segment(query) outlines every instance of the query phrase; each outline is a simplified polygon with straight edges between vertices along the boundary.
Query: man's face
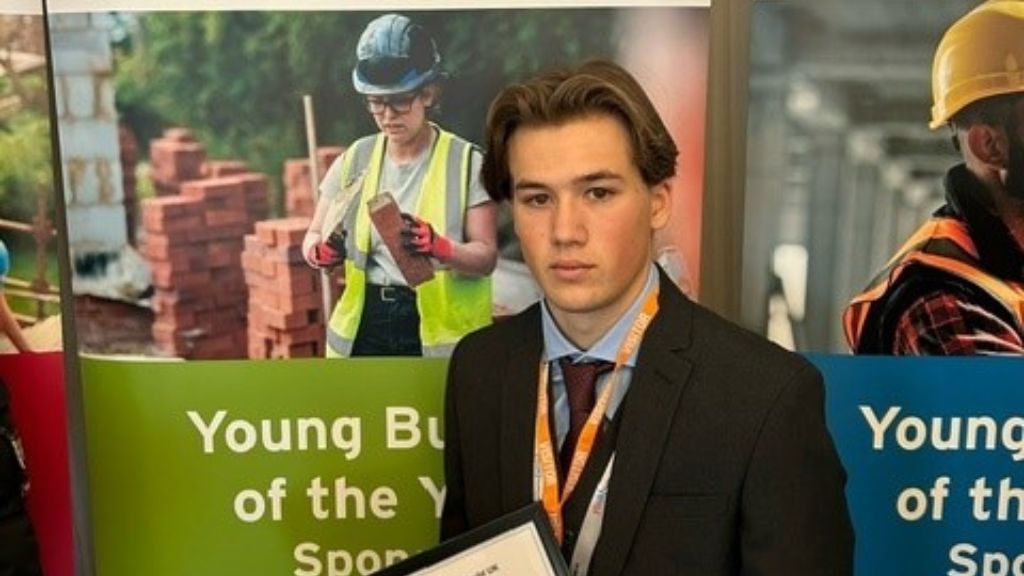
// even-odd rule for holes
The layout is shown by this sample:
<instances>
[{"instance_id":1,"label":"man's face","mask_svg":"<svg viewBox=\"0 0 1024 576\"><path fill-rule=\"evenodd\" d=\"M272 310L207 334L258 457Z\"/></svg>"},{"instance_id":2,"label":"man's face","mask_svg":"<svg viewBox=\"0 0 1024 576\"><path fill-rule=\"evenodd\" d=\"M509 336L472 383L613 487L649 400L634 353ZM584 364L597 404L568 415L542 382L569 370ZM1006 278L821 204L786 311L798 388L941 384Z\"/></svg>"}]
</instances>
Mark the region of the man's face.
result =
<instances>
[{"instance_id":1,"label":"man's face","mask_svg":"<svg viewBox=\"0 0 1024 576\"><path fill-rule=\"evenodd\" d=\"M667 183L647 187L634 163L627 132L619 120L610 115L593 114L558 125L519 127L509 140L509 164L512 186L512 210L515 228L528 266L541 287L557 320L577 314L596 321L618 319L643 288L652 257L652 233L666 224L671 209Z\"/></svg>"},{"instance_id":2,"label":"man's face","mask_svg":"<svg viewBox=\"0 0 1024 576\"><path fill-rule=\"evenodd\" d=\"M1024 200L1024 97L1017 101L1013 112L1012 121L1005 127L1008 138L1008 159L1003 178L1004 187L1011 196L1019 200Z\"/></svg>"},{"instance_id":3,"label":"man's face","mask_svg":"<svg viewBox=\"0 0 1024 576\"><path fill-rule=\"evenodd\" d=\"M399 144L405 144L414 140L426 126L426 109L432 103L428 101L433 95L421 90L408 93L385 96L367 96L366 101L367 107L378 127L391 142Z\"/></svg>"}]
</instances>

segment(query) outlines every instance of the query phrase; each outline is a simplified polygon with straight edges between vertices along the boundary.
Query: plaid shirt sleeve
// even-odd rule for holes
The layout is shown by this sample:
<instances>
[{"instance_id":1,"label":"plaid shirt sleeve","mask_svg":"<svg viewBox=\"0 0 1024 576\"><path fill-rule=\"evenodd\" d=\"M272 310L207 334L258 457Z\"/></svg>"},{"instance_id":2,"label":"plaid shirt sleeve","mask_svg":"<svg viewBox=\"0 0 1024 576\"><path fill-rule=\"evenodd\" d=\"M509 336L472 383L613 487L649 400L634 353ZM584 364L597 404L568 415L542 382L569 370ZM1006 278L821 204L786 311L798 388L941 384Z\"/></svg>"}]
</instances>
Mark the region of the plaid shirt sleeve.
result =
<instances>
[{"instance_id":1,"label":"plaid shirt sleeve","mask_svg":"<svg viewBox=\"0 0 1024 576\"><path fill-rule=\"evenodd\" d=\"M935 291L918 298L906 309L898 320L892 353L898 355L1024 355L1024 342L1020 333L1011 325L998 316L978 305L949 292Z\"/></svg>"}]
</instances>

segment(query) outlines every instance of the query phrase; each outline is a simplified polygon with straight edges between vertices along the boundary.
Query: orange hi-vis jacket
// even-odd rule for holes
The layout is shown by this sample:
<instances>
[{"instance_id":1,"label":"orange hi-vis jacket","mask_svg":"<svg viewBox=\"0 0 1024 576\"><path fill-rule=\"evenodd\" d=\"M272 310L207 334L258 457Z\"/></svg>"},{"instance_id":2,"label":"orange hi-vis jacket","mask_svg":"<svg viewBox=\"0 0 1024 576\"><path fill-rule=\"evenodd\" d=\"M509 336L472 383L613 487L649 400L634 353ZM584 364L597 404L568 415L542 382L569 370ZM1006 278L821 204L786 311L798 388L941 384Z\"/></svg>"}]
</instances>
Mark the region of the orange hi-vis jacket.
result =
<instances>
[{"instance_id":1,"label":"orange hi-vis jacket","mask_svg":"<svg viewBox=\"0 0 1024 576\"><path fill-rule=\"evenodd\" d=\"M862 351L867 339L875 337L868 332L877 330L881 311L908 269L913 266L924 266L943 273L974 286L1004 308L1008 318L1012 318L1018 331L1024 334L1024 284L1005 280L988 273L981 267L977 249L964 222L955 218L936 216L925 223L909 238L881 272L872 280L867 289L852 300L844 312L843 321L847 341L854 352Z\"/></svg>"}]
</instances>

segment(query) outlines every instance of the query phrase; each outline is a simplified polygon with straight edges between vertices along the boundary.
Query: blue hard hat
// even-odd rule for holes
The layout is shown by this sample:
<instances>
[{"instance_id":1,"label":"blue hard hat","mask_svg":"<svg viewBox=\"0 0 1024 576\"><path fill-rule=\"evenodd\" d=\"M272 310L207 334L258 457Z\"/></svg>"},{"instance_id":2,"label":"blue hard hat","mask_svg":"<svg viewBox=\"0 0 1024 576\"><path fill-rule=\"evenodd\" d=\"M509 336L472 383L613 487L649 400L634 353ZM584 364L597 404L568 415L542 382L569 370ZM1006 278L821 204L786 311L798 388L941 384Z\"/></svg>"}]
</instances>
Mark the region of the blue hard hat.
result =
<instances>
[{"instance_id":1,"label":"blue hard hat","mask_svg":"<svg viewBox=\"0 0 1024 576\"><path fill-rule=\"evenodd\" d=\"M441 76L441 60L433 40L425 30L405 16L397 14L386 14L371 21L363 32L357 44L357 63L351 75L356 92L367 95L388 95L410 92Z\"/></svg>"}]
</instances>

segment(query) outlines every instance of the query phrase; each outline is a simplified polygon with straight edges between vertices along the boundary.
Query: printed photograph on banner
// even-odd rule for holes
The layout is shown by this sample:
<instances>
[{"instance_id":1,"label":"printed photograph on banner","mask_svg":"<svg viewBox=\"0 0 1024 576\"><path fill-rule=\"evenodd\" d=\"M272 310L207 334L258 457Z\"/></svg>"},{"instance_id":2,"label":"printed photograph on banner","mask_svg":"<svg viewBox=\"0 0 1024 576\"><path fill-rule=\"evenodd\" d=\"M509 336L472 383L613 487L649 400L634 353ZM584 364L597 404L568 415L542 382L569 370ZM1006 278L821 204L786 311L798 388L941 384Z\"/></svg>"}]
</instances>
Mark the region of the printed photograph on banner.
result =
<instances>
[{"instance_id":1,"label":"printed photograph on banner","mask_svg":"<svg viewBox=\"0 0 1024 576\"><path fill-rule=\"evenodd\" d=\"M753 5L743 267L742 323L788 348L805 351L895 355L1024 354L1022 265L1024 261L1024 176L1024 103L1020 68L1024 63L1024 5L1018 2L935 1L925 5L907 0L847 3L790 0Z\"/></svg>"},{"instance_id":2,"label":"printed photograph on banner","mask_svg":"<svg viewBox=\"0 0 1024 576\"><path fill-rule=\"evenodd\" d=\"M60 350L62 346L54 200L52 177L50 124L43 22L41 15L0 13L0 159L0 273L2 296L0 303L0 354L32 351L37 352Z\"/></svg>"},{"instance_id":3,"label":"printed photograph on banner","mask_svg":"<svg viewBox=\"0 0 1024 576\"><path fill-rule=\"evenodd\" d=\"M66 408L63 369L60 286L55 223L57 212L53 176L50 101L42 2L7 2L0 10L0 535L0 573L70 576L74 573Z\"/></svg>"},{"instance_id":4,"label":"printed photograph on banner","mask_svg":"<svg viewBox=\"0 0 1024 576\"><path fill-rule=\"evenodd\" d=\"M50 18L80 351L97 354L193 359L377 356L447 356L458 339L470 331L520 311L540 298L514 237L508 207L492 203L477 179L488 103L501 87L546 69L602 58L618 62L638 78L663 116L680 150L671 224L658 237L658 260L686 292L697 297L708 42L707 7L653 7L649 8L337 11L127 12L58 13Z\"/></svg>"}]
</instances>

